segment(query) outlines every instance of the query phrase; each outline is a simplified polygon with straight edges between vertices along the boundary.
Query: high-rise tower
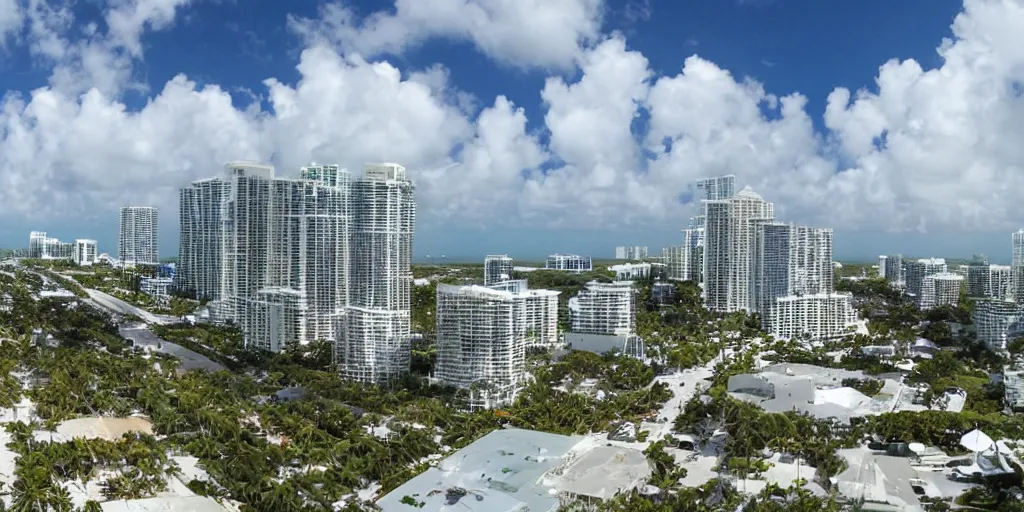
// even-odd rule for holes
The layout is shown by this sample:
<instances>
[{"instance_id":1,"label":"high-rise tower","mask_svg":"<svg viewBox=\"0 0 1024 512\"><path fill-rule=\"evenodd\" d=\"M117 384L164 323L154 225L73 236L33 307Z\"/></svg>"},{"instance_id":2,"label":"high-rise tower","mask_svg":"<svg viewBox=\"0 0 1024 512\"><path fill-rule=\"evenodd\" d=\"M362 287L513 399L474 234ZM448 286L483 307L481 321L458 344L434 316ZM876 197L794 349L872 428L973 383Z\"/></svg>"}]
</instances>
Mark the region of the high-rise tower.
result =
<instances>
[{"instance_id":1,"label":"high-rise tower","mask_svg":"<svg viewBox=\"0 0 1024 512\"><path fill-rule=\"evenodd\" d=\"M367 164L363 177L353 182L351 191L352 221L350 232L350 254L349 305L344 333L337 346L337 357L343 377L353 380L381 383L392 381L408 372L411 354L411 266L416 207L413 197L413 184L406 178L406 169L398 164Z\"/></svg>"},{"instance_id":2,"label":"high-rise tower","mask_svg":"<svg viewBox=\"0 0 1024 512\"><path fill-rule=\"evenodd\" d=\"M153 207L128 206L120 208L120 216L118 258L122 265L126 266L145 265L159 265L158 244L158 230L157 209Z\"/></svg>"},{"instance_id":3,"label":"high-rise tower","mask_svg":"<svg viewBox=\"0 0 1024 512\"><path fill-rule=\"evenodd\" d=\"M722 200L705 201L707 217L704 238L704 263L705 303L709 310L718 312L757 311L757 299L754 287L756 267L755 255L757 227L759 223L770 221L774 218L774 206L747 186L733 197Z\"/></svg>"},{"instance_id":4,"label":"high-rise tower","mask_svg":"<svg viewBox=\"0 0 1024 512\"><path fill-rule=\"evenodd\" d=\"M198 300L219 300L221 295L222 250L223 238L221 211L222 205L229 182L218 177L194 182L179 192L180 224L179 259L175 274L175 285L178 290L186 293Z\"/></svg>"}]
</instances>

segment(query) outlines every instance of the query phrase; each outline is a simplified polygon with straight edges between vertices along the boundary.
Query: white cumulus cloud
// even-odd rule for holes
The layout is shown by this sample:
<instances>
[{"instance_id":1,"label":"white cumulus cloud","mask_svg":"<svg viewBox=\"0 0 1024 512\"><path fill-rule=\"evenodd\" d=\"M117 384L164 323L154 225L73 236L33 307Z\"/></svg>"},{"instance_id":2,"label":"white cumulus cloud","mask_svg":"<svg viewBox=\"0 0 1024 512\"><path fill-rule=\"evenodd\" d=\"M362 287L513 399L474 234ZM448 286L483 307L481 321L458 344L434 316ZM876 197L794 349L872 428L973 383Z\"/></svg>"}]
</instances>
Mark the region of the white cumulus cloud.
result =
<instances>
[{"instance_id":1,"label":"white cumulus cloud","mask_svg":"<svg viewBox=\"0 0 1024 512\"><path fill-rule=\"evenodd\" d=\"M501 62L524 68L535 67L569 69L579 55L580 44L598 39L604 7L602 0L395 0L393 10L374 12L361 19L352 9L339 2L324 4L318 19L290 18L291 27L312 42L329 41L345 53L356 52L371 58L384 53L399 54L433 37L442 37L471 43L483 53Z\"/></svg>"},{"instance_id":2,"label":"white cumulus cloud","mask_svg":"<svg viewBox=\"0 0 1024 512\"><path fill-rule=\"evenodd\" d=\"M10 37L15 36L20 32L24 21L24 14L21 6L17 0L0 0L0 48L2 48Z\"/></svg>"},{"instance_id":3,"label":"white cumulus cloud","mask_svg":"<svg viewBox=\"0 0 1024 512\"><path fill-rule=\"evenodd\" d=\"M312 38L296 64L300 78L292 84L269 77L261 92L270 107L235 108L227 91L179 76L159 88L146 106L131 112L118 97L133 81L132 66L145 56L145 31L170 27L186 0L115 1L105 14L109 29L81 28L60 4L28 0L18 38L53 67L50 84L27 94L7 94L0 105L0 215L56 219L110 211L122 204L148 202L176 213L176 189L192 180L217 174L225 161L241 158L271 161L286 175L311 160L357 168L364 161L389 160L406 164L416 182L423 223L485 226L681 228L692 209L678 200L698 177L731 173L776 204L780 218L842 229L978 229L998 232L1017 227L1017 193L1024 181L1024 48L1016 42L1024 29L1024 3L1020 0L967 0L952 26L953 37L938 44L943 65L928 71L912 60L883 62L871 89L831 91L826 104L823 133L816 131L803 94L794 90L775 93L754 78L739 77L698 55L683 59L678 72L660 77L622 34L600 34L600 1L528 2L469 0L422 0L439 11L397 0L394 11L359 19L341 4L328 4L323 20L291 20ZM455 86L443 62L425 69L404 69L373 55L398 52L435 36L463 39L498 61L527 69L559 69L537 93L542 110L531 111L503 96L479 99ZM436 17L445 12L461 14L453 22Z\"/></svg>"}]
</instances>

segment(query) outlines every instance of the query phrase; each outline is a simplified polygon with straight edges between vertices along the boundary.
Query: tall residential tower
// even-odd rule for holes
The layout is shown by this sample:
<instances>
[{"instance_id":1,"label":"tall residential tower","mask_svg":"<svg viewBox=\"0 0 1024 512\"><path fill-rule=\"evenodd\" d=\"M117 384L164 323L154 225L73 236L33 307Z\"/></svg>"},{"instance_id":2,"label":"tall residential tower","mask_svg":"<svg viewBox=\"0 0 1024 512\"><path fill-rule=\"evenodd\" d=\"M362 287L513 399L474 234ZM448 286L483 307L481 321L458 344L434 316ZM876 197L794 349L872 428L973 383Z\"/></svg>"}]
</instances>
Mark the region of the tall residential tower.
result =
<instances>
[{"instance_id":1,"label":"tall residential tower","mask_svg":"<svg viewBox=\"0 0 1024 512\"><path fill-rule=\"evenodd\" d=\"M337 346L337 357L343 377L352 380L381 383L395 380L409 371L411 352L411 266L416 207L413 197L414 185L407 179L405 167L395 164L367 164L363 177L352 183L351 204L349 306L344 331Z\"/></svg>"},{"instance_id":2,"label":"tall residential tower","mask_svg":"<svg viewBox=\"0 0 1024 512\"><path fill-rule=\"evenodd\" d=\"M118 258L122 266L155 265L159 264L158 243L158 228L157 209L153 207L129 206L120 208L120 217Z\"/></svg>"},{"instance_id":3,"label":"tall residential tower","mask_svg":"<svg viewBox=\"0 0 1024 512\"><path fill-rule=\"evenodd\" d=\"M774 206L748 187L746 187L730 199L705 201L706 223L704 236L703 271L705 287L705 303L708 309L716 312L757 311L757 299L754 281L756 269L755 252L757 240L757 226L762 223L772 221L774 216Z\"/></svg>"}]
</instances>

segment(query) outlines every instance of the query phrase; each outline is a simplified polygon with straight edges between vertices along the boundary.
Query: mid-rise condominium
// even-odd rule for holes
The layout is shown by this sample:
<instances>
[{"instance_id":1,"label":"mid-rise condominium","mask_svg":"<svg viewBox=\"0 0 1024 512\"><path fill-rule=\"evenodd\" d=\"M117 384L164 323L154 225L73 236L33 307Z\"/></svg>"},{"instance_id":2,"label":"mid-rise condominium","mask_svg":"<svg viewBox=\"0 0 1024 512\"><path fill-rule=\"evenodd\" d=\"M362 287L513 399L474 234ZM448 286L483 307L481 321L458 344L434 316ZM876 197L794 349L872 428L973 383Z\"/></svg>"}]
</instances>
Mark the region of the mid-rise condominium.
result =
<instances>
[{"instance_id":1,"label":"mid-rise condominium","mask_svg":"<svg viewBox=\"0 0 1024 512\"><path fill-rule=\"evenodd\" d=\"M364 176L352 185L352 218L350 248L350 298L345 331L338 344L338 360L343 377L364 382L384 382L393 381L408 372L411 358L411 266L416 207L413 197L414 185L407 179L405 167L395 164L372 164L366 166Z\"/></svg>"},{"instance_id":2,"label":"mid-rise condominium","mask_svg":"<svg viewBox=\"0 0 1024 512\"><path fill-rule=\"evenodd\" d=\"M617 246L615 250L615 259L624 260L642 260L648 257L648 246Z\"/></svg>"},{"instance_id":3,"label":"mid-rise condominium","mask_svg":"<svg viewBox=\"0 0 1024 512\"><path fill-rule=\"evenodd\" d=\"M1024 333L1024 305L1019 305L1011 301L994 299L977 301L972 314L972 320L977 332L978 339L991 349L1000 352L1005 351L1009 342L1016 337Z\"/></svg>"},{"instance_id":4,"label":"mid-rise condominium","mask_svg":"<svg viewBox=\"0 0 1024 512\"><path fill-rule=\"evenodd\" d=\"M879 256L879 276L887 280L892 284L899 286L904 285L904 264L902 255L888 255Z\"/></svg>"},{"instance_id":5,"label":"mid-rise condominium","mask_svg":"<svg viewBox=\"0 0 1024 512\"><path fill-rule=\"evenodd\" d=\"M919 304L920 309L924 310L943 305L954 305L958 303L965 279L963 276L946 272L926 275L923 279Z\"/></svg>"},{"instance_id":6,"label":"mid-rise condominium","mask_svg":"<svg viewBox=\"0 0 1024 512\"><path fill-rule=\"evenodd\" d=\"M98 254L98 245L96 240L86 239L76 239L74 242L74 250L73 261L80 266L90 266L97 262Z\"/></svg>"},{"instance_id":7,"label":"mid-rise condominium","mask_svg":"<svg viewBox=\"0 0 1024 512\"><path fill-rule=\"evenodd\" d=\"M74 244L67 242L63 242L56 238L47 236L47 232L34 231L30 232L29 249L29 257L47 260L73 260L75 256L74 251Z\"/></svg>"},{"instance_id":8,"label":"mid-rise condominium","mask_svg":"<svg viewBox=\"0 0 1024 512\"><path fill-rule=\"evenodd\" d=\"M118 260L122 266L151 265L159 265L158 240L158 218L157 209L153 207L135 206L121 207L120 214Z\"/></svg>"},{"instance_id":9,"label":"mid-rise condominium","mask_svg":"<svg viewBox=\"0 0 1024 512\"><path fill-rule=\"evenodd\" d=\"M578 273L589 272L593 270L591 257L587 256L583 256L572 254L559 254L550 255L546 260L545 269L565 271Z\"/></svg>"},{"instance_id":10,"label":"mid-rise condominium","mask_svg":"<svg viewBox=\"0 0 1024 512\"><path fill-rule=\"evenodd\" d=\"M591 281L577 296L569 299L569 307L572 331L578 333L623 336L630 336L636 333L636 302L637 291L632 282L622 281L607 283Z\"/></svg>"},{"instance_id":11,"label":"mid-rise condominium","mask_svg":"<svg viewBox=\"0 0 1024 512\"><path fill-rule=\"evenodd\" d=\"M841 337L855 331L854 325L857 320L857 314L852 305L852 294L836 292L807 295L793 295L777 298L770 314L770 333L778 339L790 339L805 336L812 340L820 340Z\"/></svg>"},{"instance_id":12,"label":"mid-rise condominium","mask_svg":"<svg viewBox=\"0 0 1024 512\"><path fill-rule=\"evenodd\" d=\"M531 346L549 344L554 341L557 321L557 292L545 290L529 290L521 283L510 290L479 286L438 285L436 301L436 337L437 359L435 366L435 378L445 383L469 390L469 406L474 409L501 406L512 402L526 381L525 350ZM507 281L498 287L506 287Z\"/></svg>"},{"instance_id":13,"label":"mid-rise condominium","mask_svg":"<svg viewBox=\"0 0 1024 512\"><path fill-rule=\"evenodd\" d=\"M489 286L512 279L513 265L513 259L506 255L487 255L484 261L484 285Z\"/></svg>"},{"instance_id":14,"label":"mid-rise condominium","mask_svg":"<svg viewBox=\"0 0 1024 512\"><path fill-rule=\"evenodd\" d=\"M925 277L935 274L946 273L947 269L946 261L941 258L926 258L926 259L904 260L906 292L913 297L920 307L921 306L923 286Z\"/></svg>"}]
</instances>

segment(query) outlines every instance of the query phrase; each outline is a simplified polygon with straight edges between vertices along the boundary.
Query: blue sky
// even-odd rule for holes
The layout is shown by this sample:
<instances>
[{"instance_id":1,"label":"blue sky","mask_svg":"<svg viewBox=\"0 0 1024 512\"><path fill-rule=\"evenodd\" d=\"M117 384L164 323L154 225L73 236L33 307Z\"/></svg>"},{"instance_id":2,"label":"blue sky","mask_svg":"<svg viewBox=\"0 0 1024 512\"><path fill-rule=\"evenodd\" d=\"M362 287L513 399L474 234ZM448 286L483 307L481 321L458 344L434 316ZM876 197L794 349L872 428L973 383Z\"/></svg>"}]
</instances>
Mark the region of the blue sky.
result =
<instances>
[{"instance_id":1,"label":"blue sky","mask_svg":"<svg viewBox=\"0 0 1024 512\"><path fill-rule=\"evenodd\" d=\"M679 74L687 57L696 54L728 73L741 85L746 76L777 97L797 92L807 98L803 108L813 131L804 135L816 145L806 156L785 157L796 163L816 158L835 166L832 174L846 167L870 168L873 156L846 149L864 123L829 127L824 119L829 96L836 87L874 91L880 104L885 98L876 85L880 66L890 59L914 59L925 72L943 66L944 60L936 50L943 38L953 37L951 22L965 8L962 2L942 0L827 2L812 0L742 0L636 1L610 0L600 6L603 16L598 36L579 45L585 55L614 33L625 41L626 50L647 59L646 88L660 78ZM324 15L320 2L267 0L203 1L167 0L179 3L171 22L142 31L140 56L129 59L130 76L103 97L130 114L145 109L175 76L185 74L197 90L214 85L230 97L233 109L280 117L264 81L271 77L290 90L298 90L306 77L296 66L314 42L287 25L288 16L315 20ZM550 252L579 252L607 258L619 244L645 244L655 250L677 242L691 205L675 205L669 213L647 213L642 191L613 205L596 200L573 203L573 186L515 201L521 218L514 223L484 220L484 206L462 202L475 188L443 196L444 182L425 183L416 248L417 256L445 254L462 259L499 251L532 260ZM873 202L849 202L849 215L826 197L802 204L803 192L773 194L776 178L768 172L736 169L740 185L753 184L768 199L784 205L791 198L790 220L826 225L836 222L836 258L868 258L883 252L959 257L986 251L994 261L1007 260L1012 211L989 229L925 213L916 221L918 198L903 200L900 185L892 183L883 198L892 215L866 213ZM408 75L441 63L447 70L447 92L458 91L476 100L461 113L479 136L481 112L502 95L525 112L525 133L551 155L533 167L540 177L574 162L545 115L556 103L542 99L547 81L553 77L571 85L591 72L582 65L561 69L510 63L486 52L478 41L455 34L436 34L404 46L401 51L382 50L366 58L389 63ZM25 246L29 230L42 229L62 238L96 237L105 251L115 251L117 203L134 200L131 191L104 191L75 210L11 208L0 217L0 242L6 246ZM47 85L80 106L83 90L65 91L52 79L63 58L43 60L25 32L10 39L0 59L0 90L27 94ZM177 228L172 199L174 187L217 172L216 158L231 153L230 148L209 157L186 154L188 172L165 180L138 198L138 202L160 202L162 210L161 253L172 256L177 250ZM69 44L81 38L82 28L96 22L98 33L109 33L106 21L114 6L98 0L80 0L72 5L73 23L61 33ZM66 178L73 187L91 187L93 183L73 169L82 163L71 157L47 162L55 187ZM395 12L390 1L345 1L357 20L377 11ZM254 152L287 170L289 147L261 148ZM638 108L631 125L638 145L647 133L650 108ZM623 210L631 220L620 223L595 221L591 227L551 220L551 216L624 219ZM673 182L658 182L656 189L672 188L672 197L686 196L690 174ZM851 178L851 182L826 181L837 198L852 194L842 187L874 186ZM458 159L469 140L454 136L437 143L450 145L449 157ZM784 115L765 101L759 105L766 126ZM207 123L170 116L167 122L194 131ZM116 163L99 178L116 181L123 168ZM350 50L342 39L331 48L344 57ZM433 215L447 205L466 214ZM80 201L73 190L65 196L70 204ZM173 172L158 166L145 172L156 174ZM17 143L10 131L4 136L8 145ZM957 206L970 213L978 204ZM886 128L893 134L898 123L890 121ZM121 189L145 185L133 180ZM899 225L884 222L899 214ZM139 165L133 157L123 165ZM617 198L613 185L607 197ZM238 158L252 157L239 149Z\"/></svg>"}]
</instances>

